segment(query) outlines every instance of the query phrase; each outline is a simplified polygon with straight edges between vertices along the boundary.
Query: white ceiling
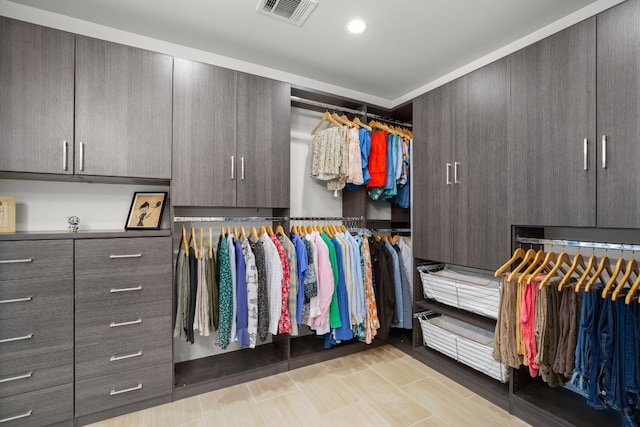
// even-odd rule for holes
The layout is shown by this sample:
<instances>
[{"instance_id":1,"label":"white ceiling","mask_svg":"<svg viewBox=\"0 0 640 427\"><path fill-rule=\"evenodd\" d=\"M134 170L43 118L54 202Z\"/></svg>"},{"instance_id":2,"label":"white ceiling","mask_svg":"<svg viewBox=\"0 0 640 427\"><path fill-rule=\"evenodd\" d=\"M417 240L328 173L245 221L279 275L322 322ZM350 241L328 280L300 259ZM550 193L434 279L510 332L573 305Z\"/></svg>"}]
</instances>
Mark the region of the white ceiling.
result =
<instances>
[{"instance_id":1,"label":"white ceiling","mask_svg":"<svg viewBox=\"0 0 640 427\"><path fill-rule=\"evenodd\" d=\"M168 42L260 65L386 100L391 104L448 74L571 14L591 14L620 1L612 0L380 0L318 0L318 6L301 28L255 12L259 0L11 0L11 2L33 7ZM350 35L346 30L346 23L355 16L364 19L369 27L362 35Z\"/></svg>"}]
</instances>

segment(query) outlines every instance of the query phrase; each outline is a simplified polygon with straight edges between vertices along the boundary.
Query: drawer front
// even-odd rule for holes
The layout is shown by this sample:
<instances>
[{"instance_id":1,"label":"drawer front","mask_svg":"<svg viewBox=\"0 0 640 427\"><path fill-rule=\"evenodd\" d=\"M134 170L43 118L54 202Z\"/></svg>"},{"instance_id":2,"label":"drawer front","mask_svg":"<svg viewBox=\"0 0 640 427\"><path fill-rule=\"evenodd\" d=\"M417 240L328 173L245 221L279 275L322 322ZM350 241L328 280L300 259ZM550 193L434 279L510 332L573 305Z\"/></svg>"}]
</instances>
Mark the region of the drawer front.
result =
<instances>
[{"instance_id":1,"label":"drawer front","mask_svg":"<svg viewBox=\"0 0 640 427\"><path fill-rule=\"evenodd\" d=\"M73 348L63 349L64 350L43 353L28 357L22 357L4 361L0 365L0 397L4 397L74 382L73 370Z\"/></svg>"},{"instance_id":2,"label":"drawer front","mask_svg":"<svg viewBox=\"0 0 640 427\"><path fill-rule=\"evenodd\" d=\"M132 338L141 338L146 335L166 333L171 330L172 312L172 304L170 300L138 305L125 305L106 310L84 310L76 312L75 321L76 325L75 332L75 339L76 345L83 345L99 343L105 341Z\"/></svg>"},{"instance_id":3,"label":"drawer front","mask_svg":"<svg viewBox=\"0 0 640 427\"><path fill-rule=\"evenodd\" d=\"M167 330L163 334L145 335L137 338L103 342L98 344L75 347L75 366L76 380L82 380L101 376L117 374L125 371L172 362L172 340L171 331Z\"/></svg>"},{"instance_id":4,"label":"drawer front","mask_svg":"<svg viewBox=\"0 0 640 427\"><path fill-rule=\"evenodd\" d=\"M41 241L16 241L0 242L0 280L24 279L46 277L73 277L73 240L43 240Z\"/></svg>"},{"instance_id":5,"label":"drawer front","mask_svg":"<svg viewBox=\"0 0 640 427\"><path fill-rule=\"evenodd\" d=\"M172 275L170 267L163 272L145 273L121 273L98 276L79 276L76 280L76 310L99 310L112 309L123 304L142 304L172 299Z\"/></svg>"},{"instance_id":6,"label":"drawer front","mask_svg":"<svg viewBox=\"0 0 640 427\"><path fill-rule=\"evenodd\" d=\"M73 288L73 278L57 278L24 279L0 281L0 319L19 317L29 317L45 314L67 312L72 311L74 306Z\"/></svg>"},{"instance_id":7,"label":"drawer front","mask_svg":"<svg viewBox=\"0 0 640 427\"><path fill-rule=\"evenodd\" d=\"M76 382L75 406L76 410L76 416L81 416L121 406L172 393L172 362L152 367L123 372L118 374Z\"/></svg>"},{"instance_id":8,"label":"drawer front","mask_svg":"<svg viewBox=\"0 0 640 427\"><path fill-rule=\"evenodd\" d=\"M40 426L48 425L62 422L73 418L73 383L45 389L3 398L0 398L0 425L9 427Z\"/></svg>"},{"instance_id":9,"label":"drawer front","mask_svg":"<svg viewBox=\"0 0 640 427\"><path fill-rule=\"evenodd\" d=\"M165 271L171 271L172 266L171 245L171 237L149 237L145 238L133 238L101 239L76 241L76 276L85 275L96 275L109 274L116 271L122 273L135 273Z\"/></svg>"},{"instance_id":10,"label":"drawer front","mask_svg":"<svg viewBox=\"0 0 640 427\"><path fill-rule=\"evenodd\" d=\"M0 363L14 358L25 357L30 357L36 354L45 353L53 350L73 347L74 343L73 322L73 311L66 313L0 320Z\"/></svg>"}]
</instances>

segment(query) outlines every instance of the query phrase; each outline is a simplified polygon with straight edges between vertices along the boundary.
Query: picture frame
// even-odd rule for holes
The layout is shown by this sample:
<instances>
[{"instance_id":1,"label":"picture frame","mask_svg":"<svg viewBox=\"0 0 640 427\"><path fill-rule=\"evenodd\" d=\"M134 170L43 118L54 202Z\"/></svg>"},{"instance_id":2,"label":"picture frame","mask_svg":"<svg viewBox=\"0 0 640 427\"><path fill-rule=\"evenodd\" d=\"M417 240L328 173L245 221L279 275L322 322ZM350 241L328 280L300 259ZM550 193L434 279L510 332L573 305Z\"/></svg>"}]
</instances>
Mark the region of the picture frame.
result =
<instances>
[{"instance_id":1,"label":"picture frame","mask_svg":"<svg viewBox=\"0 0 640 427\"><path fill-rule=\"evenodd\" d=\"M167 197L167 192L134 192L131 204L125 227L126 230L156 230L160 229L163 213Z\"/></svg>"},{"instance_id":2,"label":"picture frame","mask_svg":"<svg viewBox=\"0 0 640 427\"><path fill-rule=\"evenodd\" d=\"M15 233L16 217L16 196L4 196L0 195L0 233Z\"/></svg>"}]
</instances>

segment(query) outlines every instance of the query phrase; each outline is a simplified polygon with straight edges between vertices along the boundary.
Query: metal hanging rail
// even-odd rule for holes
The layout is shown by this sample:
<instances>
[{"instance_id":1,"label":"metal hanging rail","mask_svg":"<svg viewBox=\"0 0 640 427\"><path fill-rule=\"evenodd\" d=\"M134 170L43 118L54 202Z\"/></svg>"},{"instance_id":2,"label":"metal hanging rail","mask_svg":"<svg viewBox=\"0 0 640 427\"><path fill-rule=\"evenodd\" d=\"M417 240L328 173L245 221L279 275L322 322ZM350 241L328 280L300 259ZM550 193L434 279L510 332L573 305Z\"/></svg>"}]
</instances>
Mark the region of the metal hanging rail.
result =
<instances>
[{"instance_id":1,"label":"metal hanging rail","mask_svg":"<svg viewBox=\"0 0 640 427\"><path fill-rule=\"evenodd\" d=\"M369 118L394 124L403 127L412 128L412 124L385 117L372 113L362 111L321 102L302 98L292 95L290 98L292 102L295 102L323 108L336 111L339 111L356 115L365 116Z\"/></svg>"},{"instance_id":2,"label":"metal hanging rail","mask_svg":"<svg viewBox=\"0 0 640 427\"><path fill-rule=\"evenodd\" d=\"M353 221L364 221L363 215L358 217L290 217L289 219L292 221Z\"/></svg>"},{"instance_id":3,"label":"metal hanging rail","mask_svg":"<svg viewBox=\"0 0 640 427\"><path fill-rule=\"evenodd\" d=\"M597 249L606 249L628 251L640 251L640 245L629 244L611 243L595 242L581 241L563 240L519 237L516 239L518 243L529 244L551 245L573 247Z\"/></svg>"},{"instance_id":4,"label":"metal hanging rail","mask_svg":"<svg viewBox=\"0 0 640 427\"><path fill-rule=\"evenodd\" d=\"M174 224L176 222L255 222L278 221L285 221L289 220L289 217L283 216L270 216L266 217L256 216L222 217L189 216L174 216L173 220Z\"/></svg>"},{"instance_id":5,"label":"metal hanging rail","mask_svg":"<svg viewBox=\"0 0 640 427\"><path fill-rule=\"evenodd\" d=\"M379 232L384 232L407 233L411 233L411 228L389 228L379 229L373 228L371 229L374 233Z\"/></svg>"}]
</instances>

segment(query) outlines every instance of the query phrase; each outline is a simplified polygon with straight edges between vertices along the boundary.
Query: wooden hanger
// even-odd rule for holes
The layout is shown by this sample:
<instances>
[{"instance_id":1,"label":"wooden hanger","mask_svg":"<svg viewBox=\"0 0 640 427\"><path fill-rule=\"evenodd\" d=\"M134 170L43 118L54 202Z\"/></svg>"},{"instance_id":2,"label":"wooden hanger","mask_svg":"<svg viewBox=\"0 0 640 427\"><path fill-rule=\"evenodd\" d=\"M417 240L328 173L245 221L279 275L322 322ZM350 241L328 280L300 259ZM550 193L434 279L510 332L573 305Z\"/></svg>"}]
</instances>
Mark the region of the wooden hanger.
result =
<instances>
[{"instance_id":1,"label":"wooden hanger","mask_svg":"<svg viewBox=\"0 0 640 427\"><path fill-rule=\"evenodd\" d=\"M569 267L571 266L571 260L568 255L563 251L557 258L554 265L549 272L540 283L540 290L544 287L549 286L551 279L557 275L558 269L566 276L565 270L561 268L564 264Z\"/></svg>"},{"instance_id":2,"label":"wooden hanger","mask_svg":"<svg viewBox=\"0 0 640 427\"><path fill-rule=\"evenodd\" d=\"M526 268L522 274L518 279L519 284L524 284L528 277L530 273L536 269L544 259L545 255L544 251L539 250L536 254L533 260L530 265Z\"/></svg>"},{"instance_id":3,"label":"wooden hanger","mask_svg":"<svg viewBox=\"0 0 640 427\"><path fill-rule=\"evenodd\" d=\"M531 263L535 257L536 251L530 248L525 254L524 258L522 258L521 263L516 266L508 276L507 279L509 282L515 279L520 271Z\"/></svg>"},{"instance_id":4,"label":"wooden hanger","mask_svg":"<svg viewBox=\"0 0 640 427\"><path fill-rule=\"evenodd\" d=\"M631 278L631 274L635 274L636 278L640 276L638 264L636 260L632 258L628 262L626 268L625 274L621 279L618 285L614 290L611 298L614 302L620 295L620 293L626 284L628 284L630 289L633 286L634 282ZM625 300L626 303L626 297Z\"/></svg>"},{"instance_id":5,"label":"wooden hanger","mask_svg":"<svg viewBox=\"0 0 640 427\"><path fill-rule=\"evenodd\" d=\"M636 292L636 291L640 285L640 275L638 275L638 276L631 286L631 287L627 294L625 298L625 304L629 305L633 299Z\"/></svg>"},{"instance_id":6,"label":"wooden hanger","mask_svg":"<svg viewBox=\"0 0 640 427\"><path fill-rule=\"evenodd\" d=\"M558 285L558 290L560 291L569 283L572 276L574 272L578 272L579 276L580 276L585 272L586 268L582 255L578 252L574 257L574 258L569 269Z\"/></svg>"},{"instance_id":7,"label":"wooden hanger","mask_svg":"<svg viewBox=\"0 0 640 427\"><path fill-rule=\"evenodd\" d=\"M204 250L204 230L202 226L200 229L200 241L199 258L203 258Z\"/></svg>"},{"instance_id":8,"label":"wooden hanger","mask_svg":"<svg viewBox=\"0 0 640 427\"><path fill-rule=\"evenodd\" d=\"M186 235L186 228L183 224L182 229L182 244L186 254L188 257L189 251L189 247Z\"/></svg>"},{"instance_id":9,"label":"wooden hanger","mask_svg":"<svg viewBox=\"0 0 640 427\"><path fill-rule=\"evenodd\" d=\"M231 232L231 228L228 226L226 231L226 235L228 236L232 234Z\"/></svg>"},{"instance_id":10,"label":"wooden hanger","mask_svg":"<svg viewBox=\"0 0 640 427\"><path fill-rule=\"evenodd\" d=\"M276 235L285 236L286 238L286 234L282 226L280 225L279 224L276 228L275 233Z\"/></svg>"},{"instance_id":11,"label":"wooden hanger","mask_svg":"<svg viewBox=\"0 0 640 427\"><path fill-rule=\"evenodd\" d=\"M191 229L190 237L190 241L192 244L192 249L193 247L195 257L198 258L197 240L195 231L195 227L192 226Z\"/></svg>"},{"instance_id":12,"label":"wooden hanger","mask_svg":"<svg viewBox=\"0 0 640 427\"><path fill-rule=\"evenodd\" d=\"M221 239L225 237L225 229L223 225L221 228L221 232L219 238Z\"/></svg>"},{"instance_id":13,"label":"wooden hanger","mask_svg":"<svg viewBox=\"0 0 640 427\"><path fill-rule=\"evenodd\" d=\"M271 226L267 226L266 229L266 231L269 236L273 236L275 235Z\"/></svg>"},{"instance_id":14,"label":"wooden hanger","mask_svg":"<svg viewBox=\"0 0 640 427\"><path fill-rule=\"evenodd\" d=\"M603 256L600 261L598 268L585 287L585 291L590 291L592 287L596 282L599 278L603 282L605 281L603 275L606 270L608 277L611 277L612 273L611 271L609 258L607 256Z\"/></svg>"},{"instance_id":15,"label":"wooden hanger","mask_svg":"<svg viewBox=\"0 0 640 427\"><path fill-rule=\"evenodd\" d=\"M261 226L258 232L258 235L261 236L265 234L266 233L267 233L265 226Z\"/></svg>"},{"instance_id":16,"label":"wooden hanger","mask_svg":"<svg viewBox=\"0 0 640 427\"><path fill-rule=\"evenodd\" d=\"M551 270L552 266L556 264L557 258L556 254L552 250L545 255L542 261L538 265L538 267L534 268L529 274L527 278L526 277L527 282L532 282L537 277L543 273L543 272L547 272Z\"/></svg>"},{"instance_id":17,"label":"wooden hanger","mask_svg":"<svg viewBox=\"0 0 640 427\"><path fill-rule=\"evenodd\" d=\"M341 128L342 124L334 119L328 111L325 111L325 112L322 117L318 123L313 129L311 132L311 135L314 135L319 128L320 128L323 123L327 122L332 123Z\"/></svg>"},{"instance_id":18,"label":"wooden hanger","mask_svg":"<svg viewBox=\"0 0 640 427\"><path fill-rule=\"evenodd\" d=\"M256 231L256 230L255 226L252 226L250 230L250 236L249 234L250 239L252 236L256 241L259 240L259 237Z\"/></svg>"},{"instance_id":19,"label":"wooden hanger","mask_svg":"<svg viewBox=\"0 0 640 427\"><path fill-rule=\"evenodd\" d=\"M602 292L602 298L606 298L611 291L616 288L618 283L617 278L620 273L624 276L626 270L622 270L625 265L625 261L623 258L619 258L616 263L614 270L606 284ZM614 284L616 285L614 288Z\"/></svg>"},{"instance_id":20,"label":"wooden hanger","mask_svg":"<svg viewBox=\"0 0 640 427\"><path fill-rule=\"evenodd\" d=\"M523 259L525 256L525 252L522 248L518 247L514 252L511 258L504 264L494 273L494 277L496 277L500 276L515 262L520 259Z\"/></svg>"},{"instance_id":21,"label":"wooden hanger","mask_svg":"<svg viewBox=\"0 0 640 427\"><path fill-rule=\"evenodd\" d=\"M597 263L596 265L597 260L594 254L590 257L586 267L585 268L583 273L578 280L574 289L577 293L582 287L584 291L582 284L586 285L597 268Z\"/></svg>"},{"instance_id":22,"label":"wooden hanger","mask_svg":"<svg viewBox=\"0 0 640 427\"><path fill-rule=\"evenodd\" d=\"M308 234L309 234L313 233L314 229L315 228L311 225L308 225L306 229L307 233Z\"/></svg>"},{"instance_id":23,"label":"wooden hanger","mask_svg":"<svg viewBox=\"0 0 640 427\"><path fill-rule=\"evenodd\" d=\"M212 227L209 227L209 259L213 259L214 258L213 253L213 240Z\"/></svg>"},{"instance_id":24,"label":"wooden hanger","mask_svg":"<svg viewBox=\"0 0 640 427\"><path fill-rule=\"evenodd\" d=\"M351 127L355 127L354 123L350 121L346 115L340 116L338 116L338 114L334 112L331 116L334 120L344 125Z\"/></svg>"},{"instance_id":25,"label":"wooden hanger","mask_svg":"<svg viewBox=\"0 0 640 427\"><path fill-rule=\"evenodd\" d=\"M353 121L357 126L362 127L370 131L372 130L372 128L366 124L362 122L359 118L360 117L355 117L355 118Z\"/></svg>"}]
</instances>

